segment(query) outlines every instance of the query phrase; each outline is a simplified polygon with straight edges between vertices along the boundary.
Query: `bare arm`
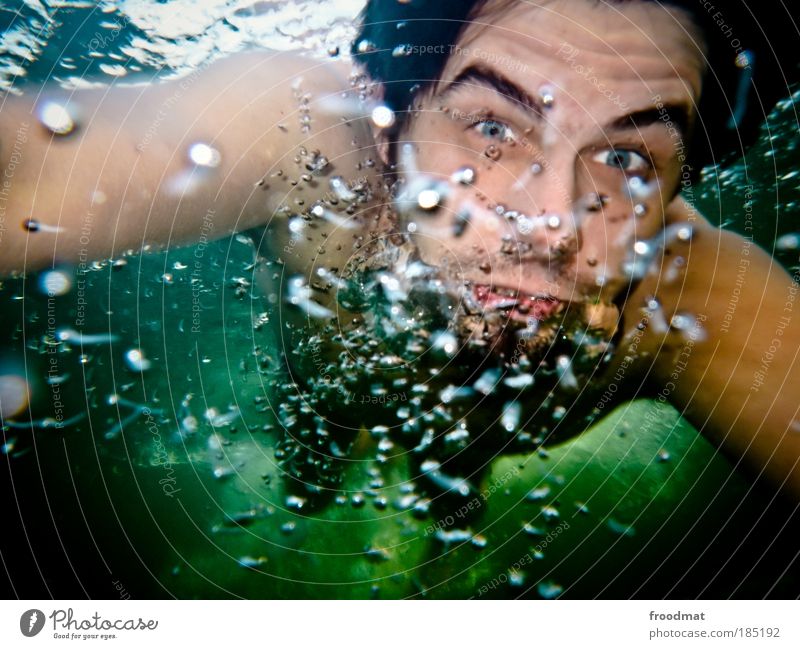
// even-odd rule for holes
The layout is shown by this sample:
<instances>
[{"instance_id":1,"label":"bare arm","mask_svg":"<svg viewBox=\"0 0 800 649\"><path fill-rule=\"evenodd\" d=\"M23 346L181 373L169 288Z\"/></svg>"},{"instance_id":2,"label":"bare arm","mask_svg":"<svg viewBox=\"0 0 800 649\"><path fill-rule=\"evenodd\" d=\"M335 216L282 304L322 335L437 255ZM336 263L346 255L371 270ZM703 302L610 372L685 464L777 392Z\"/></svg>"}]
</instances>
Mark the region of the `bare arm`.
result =
<instances>
[{"instance_id":1,"label":"bare arm","mask_svg":"<svg viewBox=\"0 0 800 649\"><path fill-rule=\"evenodd\" d=\"M639 351L652 354L651 376L659 393L665 395L710 439L735 461L740 459L753 475L763 475L788 492L800 497L800 334L800 298L796 277L790 277L783 268L755 244L741 236L712 227L695 214L680 199L671 205L670 222L691 224L695 234L690 242L674 241L667 247L659 274L644 280L626 306L626 323L635 323L647 314L641 308L654 295L660 303L668 325L676 314L680 318L666 331L662 331L651 316Z\"/></svg>"},{"instance_id":2,"label":"bare arm","mask_svg":"<svg viewBox=\"0 0 800 649\"><path fill-rule=\"evenodd\" d=\"M267 222L279 204L301 198L308 204L329 190L326 183L299 183L302 169L293 161L301 147L326 151L336 174L353 178L371 135L362 119L343 123L341 114L321 109L320 101L350 89L346 73L331 63L273 52L254 52L236 55L180 79L140 86L69 92L46 89L41 93L5 98L0 109L0 159L6 179L1 207L5 230L0 239L0 274L15 270L31 270L62 262L108 257L147 246L182 243L248 228ZM67 135L55 135L41 124L39 114L49 100L65 106L75 115L76 130ZM188 158L191 144L205 143L221 154L217 166L197 166ZM309 107L310 129L301 128L304 94Z\"/></svg>"}]
</instances>

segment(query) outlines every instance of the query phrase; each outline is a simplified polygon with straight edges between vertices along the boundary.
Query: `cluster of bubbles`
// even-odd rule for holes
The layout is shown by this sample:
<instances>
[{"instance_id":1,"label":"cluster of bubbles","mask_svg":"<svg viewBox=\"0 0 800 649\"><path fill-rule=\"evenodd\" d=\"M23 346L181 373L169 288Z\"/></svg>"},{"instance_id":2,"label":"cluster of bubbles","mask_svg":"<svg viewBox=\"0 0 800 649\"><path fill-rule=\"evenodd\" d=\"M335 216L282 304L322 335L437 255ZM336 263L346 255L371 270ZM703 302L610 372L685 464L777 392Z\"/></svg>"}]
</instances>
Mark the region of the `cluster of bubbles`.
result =
<instances>
[{"instance_id":1,"label":"cluster of bubbles","mask_svg":"<svg viewBox=\"0 0 800 649\"><path fill-rule=\"evenodd\" d=\"M580 390L609 357L612 345L602 332L589 328L582 314L565 305L544 319L520 322L509 315L518 302L510 297L507 303L489 311L476 301L471 291L444 278L439 270L414 259L397 257L396 247L390 243L383 255L375 255L369 265L323 286L337 295L337 310L346 312L350 324L338 328L336 313L315 303L315 290L300 277L289 278L285 302L312 320L310 336L293 350L288 363L304 380L294 382L277 375L272 382L284 435L275 456L307 492L335 491L341 482L342 467L362 425L367 427L376 444L378 462L386 462L395 446L411 454L430 489L465 498L475 491L469 478L500 451L529 452L556 438L565 429L565 436L585 427L589 414L571 431L563 420Z\"/></svg>"},{"instance_id":2,"label":"cluster of bubbles","mask_svg":"<svg viewBox=\"0 0 800 649\"><path fill-rule=\"evenodd\" d=\"M270 382L284 432L275 456L305 495L335 494L361 427L365 425L375 442L378 463L390 461L393 452L410 454L429 489L464 498L473 492L474 475L501 451L528 452L585 429L597 414L590 408L574 407L579 397L587 398L600 382L592 380L613 355L613 331L593 323L585 304L561 302L543 315L532 312L526 320L511 315L531 306L530 297L511 292L488 308L477 296L474 284L453 280L446 270L425 264L415 255L412 240L428 213L440 213L457 188L475 185L478 173L473 166L461 166L444 179L418 172L412 144L400 145L398 166L403 178L387 191L400 229L400 234L375 238L368 254L357 255L347 270L319 268L313 277L298 275L285 278L282 298L273 307L294 309L309 323ZM672 240L689 241L693 233L689 226L674 226L662 237L649 241L635 239L635 220L646 213L645 203L659 187L636 177L627 179L621 194L631 202L633 227L620 244L631 251L618 273L635 282L650 270L658 252ZM312 223L321 219L343 228L358 205L368 201L371 188L358 189L337 175L328 179L334 205L318 203L297 214L285 207L290 238L300 241ZM560 214L527 215L498 204L492 208L525 236L535 229L556 230L563 226ZM364 89L361 112L378 128L391 128L396 115L386 106L367 97ZM471 210L463 204L454 207L450 234L459 238L471 224ZM581 202L575 220L605 208L608 196L594 193ZM311 161L320 154L302 151L295 162L308 165L309 176L320 174ZM543 87L539 97L546 109L555 106L555 92ZM543 164L534 161L528 173L533 177L543 173ZM296 376L288 380L284 373L288 367Z\"/></svg>"}]
</instances>

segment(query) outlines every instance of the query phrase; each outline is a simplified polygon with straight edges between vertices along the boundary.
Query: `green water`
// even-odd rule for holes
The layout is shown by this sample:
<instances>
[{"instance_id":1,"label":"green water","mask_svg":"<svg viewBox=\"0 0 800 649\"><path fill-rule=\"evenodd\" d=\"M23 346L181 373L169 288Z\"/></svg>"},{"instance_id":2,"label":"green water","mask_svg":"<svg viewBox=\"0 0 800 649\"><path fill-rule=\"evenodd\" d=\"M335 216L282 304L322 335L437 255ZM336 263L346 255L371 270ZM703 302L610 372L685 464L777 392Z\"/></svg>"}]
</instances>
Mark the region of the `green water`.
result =
<instances>
[{"instance_id":1,"label":"green water","mask_svg":"<svg viewBox=\"0 0 800 649\"><path fill-rule=\"evenodd\" d=\"M566 597L795 596L793 507L757 492L671 408L644 400L621 405L596 428L544 454L498 456L470 499L435 501L424 515L410 505L425 489L403 454L378 466L373 448L354 455L343 484L346 501L315 509L287 507L288 490L272 455L277 434L256 357L275 356L268 326L255 331L252 324L264 307L258 294L239 290L231 280L252 257L252 248L236 240L223 240L207 248L200 277L203 309L198 333L191 330L193 248L135 258L116 271L107 265L87 274L86 299L93 306L84 330L118 332L118 343L87 348L83 364L79 349L61 348L58 369L71 377L61 386L67 413L88 412L88 419L63 430L5 431L17 439L10 463L4 544L17 594L115 597L120 583L131 597L535 597L557 594ZM36 278L5 281L2 292L10 318L4 318L4 361L25 359L28 376L45 376L49 359L40 340L46 333L47 302L35 293ZM106 397L114 393L164 411L154 428L143 414L111 440L104 435L121 418ZM221 452L208 450L211 428L202 415L210 407L224 413L232 405L241 409L230 425L217 428ZM177 435L181 401L192 393L189 409L199 420L199 431L183 439ZM125 369L124 351L140 346L153 365L144 375ZM76 292L57 299L58 322L70 322L78 312ZM33 403L34 416L47 417L48 387L39 380ZM435 534L440 527L471 531L467 538L444 542ZM370 485L379 468L383 485ZM168 285L161 278L166 269L174 276Z\"/></svg>"}]
</instances>

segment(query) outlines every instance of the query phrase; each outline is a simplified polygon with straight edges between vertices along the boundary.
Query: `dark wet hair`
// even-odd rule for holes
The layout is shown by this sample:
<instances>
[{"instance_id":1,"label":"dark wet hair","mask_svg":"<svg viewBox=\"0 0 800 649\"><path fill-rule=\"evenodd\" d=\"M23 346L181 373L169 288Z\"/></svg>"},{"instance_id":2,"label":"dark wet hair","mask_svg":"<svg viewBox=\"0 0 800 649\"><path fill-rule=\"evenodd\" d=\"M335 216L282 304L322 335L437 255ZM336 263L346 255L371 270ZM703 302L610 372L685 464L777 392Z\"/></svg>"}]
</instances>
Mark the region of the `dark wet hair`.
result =
<instances>
[{"instance_id":1,"label":"dark wet hair","mask_svg":"<svg viewBox=\"0 0 800 649\"><path fill-rule=\"evenodd\" d=\"M730 0L721 8L700 0L604 0L609 3L653 2L686 10L703 32L708 53L708 67L699 108L700 117L690 147L694 168L734 155L741 155L747 145L754 141L766 116L778 100L789 95L798 74L796 39L798 34L793 18L782 2ZM409 115L408 109L419 92L429 89L440 77L451 51L471 19L481 13L490 0L368 0L360 18L358 34L352 45L352 55L364 68L372 80L384 84L384 101L398 113L394 133L401 131ZM505 7L522 0L507 0Z\"/></svg>"}]
</instances>

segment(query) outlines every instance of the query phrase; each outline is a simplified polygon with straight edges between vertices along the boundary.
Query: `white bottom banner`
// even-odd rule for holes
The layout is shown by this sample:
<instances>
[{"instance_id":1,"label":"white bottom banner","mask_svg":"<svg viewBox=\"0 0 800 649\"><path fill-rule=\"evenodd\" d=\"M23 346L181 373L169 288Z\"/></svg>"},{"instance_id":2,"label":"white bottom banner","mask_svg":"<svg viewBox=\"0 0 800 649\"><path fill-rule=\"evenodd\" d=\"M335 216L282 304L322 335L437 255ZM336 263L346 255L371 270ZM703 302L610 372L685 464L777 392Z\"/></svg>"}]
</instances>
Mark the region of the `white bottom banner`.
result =
<instances>
[{"instance_id":1,"label":"white bottom banner","mask_svg":"<svg viewBox=\"0 0 800 649\"><path fill-rule=\"evenodd\" d=\"M751 647L800 647L797 631L800 604L795 601L554 601L436 602L420 601L368 602L321 601L70 601L5 601L0 604L0 648L103 643L119 647L173 647L191 640L206 648L213 643L257 643L262 646L289 646L295 648L343 646L354 649L406 648L413 645L458 642L497 647L499 642L534 647L550 644L585 642L604 647L678 646L690 642L695 646L732 644Z\"/></svg>"}]
</instances>

